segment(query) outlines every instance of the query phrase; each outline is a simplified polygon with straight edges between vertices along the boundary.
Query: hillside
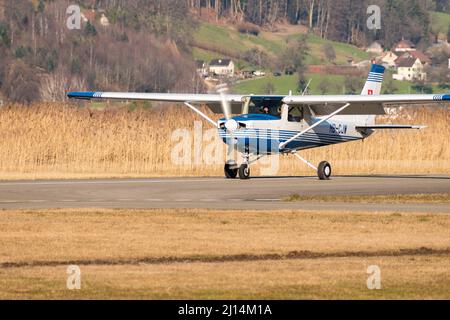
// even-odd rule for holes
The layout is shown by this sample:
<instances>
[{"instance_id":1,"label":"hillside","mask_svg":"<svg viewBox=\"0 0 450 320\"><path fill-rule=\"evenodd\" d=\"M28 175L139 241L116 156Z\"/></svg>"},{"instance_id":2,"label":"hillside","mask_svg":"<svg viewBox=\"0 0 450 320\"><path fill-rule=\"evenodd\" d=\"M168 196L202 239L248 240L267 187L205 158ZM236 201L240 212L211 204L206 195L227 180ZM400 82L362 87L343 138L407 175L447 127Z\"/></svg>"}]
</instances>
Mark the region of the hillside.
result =
<instances>
[{"instance_id":1,"label":"hillside","mask_svg":"<svg viewBox=\"0 0 450 320\"><path fill-rule=\"evenodd\" d=\"M306 34L309 51L305 61L306 65L346 65L350 59L357 62L370 59L371 55L358 47L339 42L323 39L313 34L307 32L303 26L290 26L280 25L277 32L262 31L258 36L240 33L234 26L204 22L200 23L194 35L193 47L192 52L195 59L207 61L218 58L228 57L236 60L238 69L260 69L245 60L246 53L255 48L263 51L274 61L279 58L280 54L286 47L288 43ZM263 78L251 79L242 81L233 86L232 91L236 93L242 93L265 94L269 93L280 94L286 94L290 91L296 93L298 80L296 75L292 76L286 75L275 77L271 75ZM346 92L345 81L345 76L335 75L307 74L306 78L312 81L309 90L309 94L341 94ZM416 87L410 82L390 81L390 85L393 93L423 93L422 89ZM332 62L326 59L323 47L331 44L336 54L336 59ZM271 63L262 68L271 74L276 68ZM446 17L450 15L439 14L439 25L444 25ZM431 86L434 93L442 93L446 91L437 86ZM366 77L358 77L356 81L362 84ZM391 78L391 73L385 78ZM435 18L434 23L438 25Z\"/></svg>"},{"instance_id":2,"label":"hillside","mask_svg":"<svg viewBox=\"0 0 450 320\"><path fill-rule=\"evenodd\" d=\"M449 13L439 12L430 12L431 24L431 28L434 33L441 33L446 35L449 31L450 27L450 15Z\"/></svg>"},{"instance_id":3,"label":"hillside","mask_svg":"<svg viewBox=\"0 0 450 320\"><path fill-rule=\"evenodd\" d=\"M147 0L145 6L138 0L112 1L81 0L77 2L84 18L78 29L68 28L65 22L68 1L20 0L12 4L5 0L0 0L0 101L30 103L37 101L60 101L66 99L66 92L72 90L110 90L154 92L205 92L203 83L196 73L194 58L209 61L215 58L230 57L235 61L239 70L252 70L263 69L269 72L288 70L304 70L305 65L341 65L371 59L370 55L360 48L374 39L375 33L364 30L367 1L354 2L355 6L334 6L332 0L320 0L314 11L301 0L295 3L287 1L261 0L258 5L245 0L223 1ZM444 32L449 23L449 14L432 12L432 23L428 21L428 10L446 11L444 7L411 0L418 3L412 10L408 9L409 0L395 0L396 6L385 20L387 33L376 35L388 46L402 38L424 45L429 44L429 30ZM277 90L295 90L296 86L276 84L293 82L289 77L272 80ZM243 22L253 25L259 32L258 36L239 32ZM256 91L266 80L239 84L236 91L251 85ZM329 91L340 91L343 89L330 87ZM342 83L342 79L331 79L337 83ZM402 20L408 11L408 20Z\"/></svg>"},{"instance_id":4,"label":"hillside","mask_svg":"<svg viewBox=\"0 0 450 320\"><path fill-rule=\"evenodd\" d=\"M201 22L194 36L193 47L194 47L193 54L196 59L209 60L225 56L238 59L241 65L247 65L242 59L248 51L255 48L259 49L268 54L272 59L276 59L289 42L294 40L305 34L307 35L307 41L310 51L306 59L306 64L332 64L326 58L322 47L327 44L332 45L336 53L336 59L333 63L340 64L347 63L348 59L358 61L370 59L370 55L364 51L355 46L329 40L323 39L313 34L307 34L304 27L300 26L290 26L280 25L279 31L275 32L262 31L258 36L239 33L235 27L223 24L214 24L205 22Z\"/></svg>"}]
</instances>

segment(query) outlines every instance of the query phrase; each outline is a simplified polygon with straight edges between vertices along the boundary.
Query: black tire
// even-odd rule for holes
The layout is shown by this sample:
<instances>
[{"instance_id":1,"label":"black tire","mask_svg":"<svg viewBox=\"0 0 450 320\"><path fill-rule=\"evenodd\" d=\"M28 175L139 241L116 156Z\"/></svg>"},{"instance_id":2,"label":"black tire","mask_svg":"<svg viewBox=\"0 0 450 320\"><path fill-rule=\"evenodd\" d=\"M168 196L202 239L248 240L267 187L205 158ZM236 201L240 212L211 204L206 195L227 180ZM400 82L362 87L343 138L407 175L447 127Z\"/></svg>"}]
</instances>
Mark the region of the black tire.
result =
<instances>
[{"instance_id":1,"label":"black tire","mask_svg":"<svg viewBox=\"0 0 450 320\"><path fill-rule=\"evenodd\" d=\"M238 173L238 169L236 164L234 163L226 163L224 169L225 177L228 179L234 179L237 177Z\"/></svg>"},{"instance_id":2,"label":"black tire","mask_svg":"<svg viewBox=\"0 0 450 320\"><path fill-rule=\"evenodd\" d=\"M249 165L246 164L242 164L239 168L239 176L241 180L246 180L250 179L250 169Z\"/></svg>"},{"instance_id":3,"label":"black tire","mask_svg":"<svg viewBox=\"0 0 450 320\"><path fill-rule=\"evenodd\" d=\"M318 176L320 180L330 180L332 174L332 170L331 166L328 162L324 161L320 163L318 169Z\"/></svg>"}]
</instances>

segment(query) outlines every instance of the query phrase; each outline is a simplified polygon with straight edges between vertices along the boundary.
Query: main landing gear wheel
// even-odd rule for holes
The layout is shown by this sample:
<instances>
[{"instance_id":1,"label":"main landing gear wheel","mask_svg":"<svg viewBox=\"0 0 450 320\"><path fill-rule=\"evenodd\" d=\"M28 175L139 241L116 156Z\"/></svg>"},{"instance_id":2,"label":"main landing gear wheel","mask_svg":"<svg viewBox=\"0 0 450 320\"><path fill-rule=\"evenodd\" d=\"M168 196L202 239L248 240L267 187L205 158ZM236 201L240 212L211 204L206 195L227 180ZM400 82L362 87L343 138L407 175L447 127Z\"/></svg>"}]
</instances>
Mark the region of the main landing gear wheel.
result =
<instances>
[{"instance_id":1,"label":"main landing gear wheel","mask_svg":"<svg viewBox=\"0 0 450 320\"><path fill-rule=\"evenodd\" d=\"M242 164L239 168L239 176L241 180L246 180L250 179L250 168L248 164Z\"/></svg>"},{"instance_id":2,"label":"main landing gear wheel","mask_svg":"<svg viewBox=\"0 0 450 320\"><path fill-rule=\"evenodd\" d=\"M320 180L330 180L332 172L331 166L328 162L324 161L320 163L318 169L318 176Z\"/></svg>"},{"instance_id":3,"label":"main landing gear wheel","mask_svg":"<svg viewBox=\"0 0 450 320\"><path fill-rule=\"evenodd\" d=\"M224 169L225 177L228 179L234 179L237 177L238 171L237 164L235 163L226 163Z\"/></svg>"}]
</instances>

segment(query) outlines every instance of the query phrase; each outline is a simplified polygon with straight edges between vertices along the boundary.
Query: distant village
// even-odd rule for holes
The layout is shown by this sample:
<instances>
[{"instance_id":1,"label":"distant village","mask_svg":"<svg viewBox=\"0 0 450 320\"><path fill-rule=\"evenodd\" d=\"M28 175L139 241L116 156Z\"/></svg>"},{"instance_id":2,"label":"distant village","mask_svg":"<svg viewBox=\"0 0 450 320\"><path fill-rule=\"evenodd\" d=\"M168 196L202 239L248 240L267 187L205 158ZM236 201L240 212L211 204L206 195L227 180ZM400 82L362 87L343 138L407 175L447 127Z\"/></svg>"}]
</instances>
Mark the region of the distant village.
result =
<instances>
[{"instance_id":1,"label":"distant village","mask_svg":"<svg viewBox=\"0 0 450 320\"><path fill-rule=\"evenodd\" d=\"M374 42L366 48L366 52L370 53L374 58L370 60L358 61L349 60L347 65L309 65L307 72L312 73L349 75L357 76L365 74L365 70L373 63L381 64L392 71L392 79L400 81L426 81L428 77L428 73L432 72L434 67L432 56L433 49L450 48L450 44L446 41L440 41L430 48L425 52L419 50L410 40L401 40L392 49L387 50L378 42ZM266 72L261 70L242 71L237 69L235 63L232 59L222 58L209 61L196 60L197 70L198 74L204 79L209 82L228 81L240 81L240 80L266 76ZM282 72L274 72L273 76L281 76ZM450 56L448 59L448 67L450 70Z\"/></svg>"},{"instance_id":2,"label":"distant village","mask_svg":"<svg viewBox=\"0 0 450 320\"><path fill-rule=\"evenodd\" d=\"M213 82L216 81L221 81L229 79L239 80L265 76L266 72L259 70L237 70L235 63L232 59L222 58L224 59L214 59L209 62L206 62L202 60L196 60L197 72L201 77L207 81Z\"/></svg>"},{"instance_id":3,"label":"distant village","mask_svg":"<svg viewBox=\"0 0 450 320\"><path fill-rule=\"evenodd\" d=\"M430 48L425 52L419 51L412 42L408 40L402 40L391 50L386 51L380 43L376 42L372 43L366 50L368 53L377 54L376 61L389 69L394 70L393 79L401 81L414 81L416 80L423 81L427 80L428 74L434 66L432 61L432 49L434 48L438 49L450 45L445 41L440 41ZM450 58L448 58L448 67L450 70Z\"/></svg>"}]
</instances>

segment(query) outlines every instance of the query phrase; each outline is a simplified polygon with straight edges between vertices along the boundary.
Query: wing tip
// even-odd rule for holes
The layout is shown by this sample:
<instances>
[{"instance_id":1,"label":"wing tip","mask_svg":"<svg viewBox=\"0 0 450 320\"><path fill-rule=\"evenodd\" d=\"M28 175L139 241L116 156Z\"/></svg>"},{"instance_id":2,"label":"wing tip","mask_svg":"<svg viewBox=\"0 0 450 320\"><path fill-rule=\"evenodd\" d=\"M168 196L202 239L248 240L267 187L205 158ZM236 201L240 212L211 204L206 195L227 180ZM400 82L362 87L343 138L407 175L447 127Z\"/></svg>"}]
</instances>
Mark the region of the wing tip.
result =
<instances>
[{"instance_id":1,"label":"wing tip","mask_svg":"<svg viewBox=\"0 0 450 320\"><path fill-rule=\"evenodd\" d=\"M88 100L93 99L96 93L94 92L70 92L66 94L69 99L75 99Z\"/></svg>"}]
</instances>

